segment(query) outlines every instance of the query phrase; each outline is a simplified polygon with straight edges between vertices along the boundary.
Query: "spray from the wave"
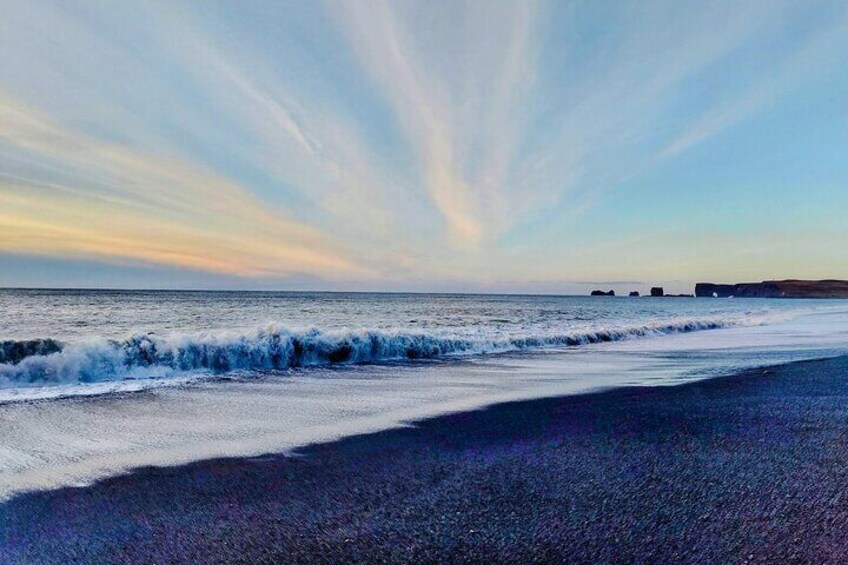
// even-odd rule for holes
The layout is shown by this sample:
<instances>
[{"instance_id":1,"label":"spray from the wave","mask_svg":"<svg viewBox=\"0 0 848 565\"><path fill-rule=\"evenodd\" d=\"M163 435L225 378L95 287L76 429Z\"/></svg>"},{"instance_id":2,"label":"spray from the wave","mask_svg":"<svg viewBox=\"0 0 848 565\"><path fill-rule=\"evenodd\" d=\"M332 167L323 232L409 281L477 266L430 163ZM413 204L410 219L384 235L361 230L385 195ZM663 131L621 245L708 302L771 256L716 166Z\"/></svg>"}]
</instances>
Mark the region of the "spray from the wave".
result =
<instances>
[{"instance_id":1,"label":"spray from the wave","mask_svg":"<svg viewBox=\"0 0 848 565\"><path fill-rule=\"evenodd\" d=\"M645 325L541 335L472 337L460 335L365 330L325 332L317 329L294 333L282 327L272 326L239 335L225 333L165 336L153 334L137 335L122 341L100 340L68 345L61 349L57 342L43 350L33 350L33 354L0 365L0 387L17 387L88 383L129 379L165 377L177 372L200 371L218 374L239 370L277 370L301 367L370 363L441 358L450 356L494 353L557 346L576 346L656 335L715 329L752 321L737 319L701 319L668 321Z\"/></svg>"}]
</instances>

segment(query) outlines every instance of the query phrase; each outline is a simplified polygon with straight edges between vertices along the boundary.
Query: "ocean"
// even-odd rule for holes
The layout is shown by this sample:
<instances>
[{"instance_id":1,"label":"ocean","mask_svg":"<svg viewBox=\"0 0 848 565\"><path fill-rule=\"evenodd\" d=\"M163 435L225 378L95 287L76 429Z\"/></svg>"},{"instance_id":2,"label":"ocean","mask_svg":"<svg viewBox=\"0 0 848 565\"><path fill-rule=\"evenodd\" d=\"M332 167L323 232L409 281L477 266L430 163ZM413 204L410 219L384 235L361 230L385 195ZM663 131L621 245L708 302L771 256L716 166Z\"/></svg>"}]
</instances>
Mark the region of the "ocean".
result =
<instances>
[{"instance_id":1,"label":"ocean","mask_svg":"<svg viewBox=\"0 0 848 565\"><path fill-rule=\"evenodd\" d=\"M848 304L839 301L484 295L263 292L200 292L6 289L0 293L0 498L28 490L86 483L145 465L173 465L205 458L285 452L306 444L403 425L442 413L480 408L498 402L577 393L620 386L674 384L787 361L828 357L848 352Z\"/></svg>"}]
</instances>

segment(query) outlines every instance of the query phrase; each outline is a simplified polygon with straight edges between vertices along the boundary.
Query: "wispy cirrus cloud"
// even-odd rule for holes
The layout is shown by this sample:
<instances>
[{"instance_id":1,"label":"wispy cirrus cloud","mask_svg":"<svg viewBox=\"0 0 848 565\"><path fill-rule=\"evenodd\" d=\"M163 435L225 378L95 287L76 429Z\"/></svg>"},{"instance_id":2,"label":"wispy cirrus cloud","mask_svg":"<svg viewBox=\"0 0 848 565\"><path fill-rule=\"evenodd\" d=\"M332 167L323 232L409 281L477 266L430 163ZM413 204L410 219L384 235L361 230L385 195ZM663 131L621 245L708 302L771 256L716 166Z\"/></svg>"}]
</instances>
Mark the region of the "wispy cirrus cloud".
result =
<instances>
[{"instance_id":1,"label":"wispy cirrus cloud","mask_svg":"<svg viewBox=\"0 0 848 565\"><path fill-rule=\"evenodd\" d=\"M503 3L496 5L471 2L439 7L416 3L346 2L337 17L364 69L379 87L406 134L408 143L415 154L422 181L448 227L452 242L474 246L498 233L508 219L508 191L506 183L513 165L524 122L526 99L531 89L536 66L533 32L536 24L536 5L532 3ZM440 28L429 34L416 32L429 22Z\"/></svg>"},{"instance_id":2,"label":"wispy cirrus cloud","mask_svg":"<svg viewBox=\"0 0 848 565\"><path fill-rule=\"evenodd\" d=\"M0 97L0 153L4 170L0 171L0 246L1 250L43 255L133 260L250 276L265 276L309 272L332 278L342 275L368 276L368 270L345 257L340 246L313 229L269 209L242 186L176 160L138 153L70 131L5 96Z\"/></svg>"},{"instance_id":3,"label":"wispy cirrus cloud","mask_svg":"<svg viewBox=\"0 0 848 565\"><path fill-rule=\"evenodd\" d=\"M720 133L754 115L771 107L782 97L801 87L808 81L839 65L842 55L848 47L848 10L840 10L823 25L807 32L796 46L748 83L727 93L723 98L686 123L679 133L668 142L657 155L658 159L670 158Z\"/></svg>"},{"instance_id":4,"label":"wispy cirrus cloud","mask_svg":"<svg viewBox=\"0 0 848 565\"><path fill-rule=\"evenodd\" d=\"M701 144L706 150L741 142L734 126L803 101L797 93L839 76L847 33L844 7L770 0L746 2L494 2L477 1L249 2L236 9L227 2L149 2L127 5L82 1L73 6L37 0L10 0L0 27L0 252L63 258L94 258L107 264L158 264L269 281L295 273L332 281L373 281L444 288L445 281L489 287L497 281L552 281L649 279L653 273L681 277L667 261L689 253L697 211L682 199L665 198L718 171L704 156L696 172L678 171L654 185L653 174L674 168L677 159ZM691 226L666 242L663 254L643 249L678 226ZM776 134L762 143L761 152L778 151L796 142ZM733 197L711 202L715 216L733 217ZM621 207L615 203L640 183L643 194ZM792 255L798 249L774 238L774 245ZM794 167L821 171L811 159ZM826 124L825 109L810 116ZM838 146L838 135L819 151ZM774 216L791 217L789 205ZM733 170L749 166L740 158Z\"/></svg>"}]
</instances>

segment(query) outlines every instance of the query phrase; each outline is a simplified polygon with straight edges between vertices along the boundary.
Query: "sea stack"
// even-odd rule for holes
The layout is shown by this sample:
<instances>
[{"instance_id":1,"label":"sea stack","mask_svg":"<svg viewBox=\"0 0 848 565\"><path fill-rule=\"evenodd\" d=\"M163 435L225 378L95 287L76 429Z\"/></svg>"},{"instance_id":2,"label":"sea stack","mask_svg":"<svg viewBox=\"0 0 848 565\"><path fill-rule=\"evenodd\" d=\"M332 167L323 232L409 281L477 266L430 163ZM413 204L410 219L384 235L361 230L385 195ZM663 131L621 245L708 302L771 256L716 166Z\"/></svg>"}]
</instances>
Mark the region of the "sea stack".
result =
<instances>
[{"instance_id":1,"label":"sea stack","mask_svg":"<svg viewBox=\"0 0 848 565\"><path fill-rule=\"evenodd\" d=\"M664 295L664 291L663 287L653 287L650 292L651 297L663 297Z\"/></svg>"}]
</instances>

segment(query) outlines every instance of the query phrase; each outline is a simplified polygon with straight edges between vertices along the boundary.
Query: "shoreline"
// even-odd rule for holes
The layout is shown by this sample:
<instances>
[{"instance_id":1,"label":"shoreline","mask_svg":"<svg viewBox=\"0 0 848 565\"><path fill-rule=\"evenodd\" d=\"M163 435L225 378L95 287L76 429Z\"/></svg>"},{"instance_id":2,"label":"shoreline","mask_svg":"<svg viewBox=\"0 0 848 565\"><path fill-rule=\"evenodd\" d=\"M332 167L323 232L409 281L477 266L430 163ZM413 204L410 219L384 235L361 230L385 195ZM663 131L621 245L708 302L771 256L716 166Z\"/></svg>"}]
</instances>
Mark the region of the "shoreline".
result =
<instances>
[{"instance_id":1,"label":"shoreline","mask_svg":"<svg viewBox=\"0 0 848 565\"><path fill-rule=\"evenodd\" d=\"M551 559L567 557L572 561L703 559L730 561L789 559L832 561L848 558L842 541L848 532L848 466L848 412L848 357L793 363L673 386L617 388L589 394L504 403L483 409L431 418L409 426L297 449L293 455L216 459L167 468L144 468L88 486L18 495L0 506L0 560L13 562L225 560L360 561Z\"/></svg>"}]
</instances>

